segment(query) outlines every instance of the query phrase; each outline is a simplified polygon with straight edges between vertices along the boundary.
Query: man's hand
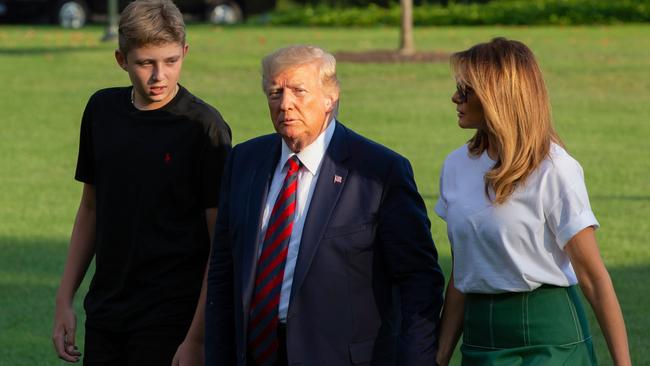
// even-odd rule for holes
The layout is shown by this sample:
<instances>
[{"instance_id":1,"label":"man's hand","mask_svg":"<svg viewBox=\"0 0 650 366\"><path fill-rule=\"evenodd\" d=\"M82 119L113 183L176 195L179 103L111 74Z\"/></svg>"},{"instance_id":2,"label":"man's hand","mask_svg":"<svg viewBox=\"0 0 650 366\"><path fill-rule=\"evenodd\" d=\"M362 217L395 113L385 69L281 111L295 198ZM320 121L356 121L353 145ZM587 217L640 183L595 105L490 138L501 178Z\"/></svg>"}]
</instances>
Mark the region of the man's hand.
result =
<instances>
[{"instance_id":1,"label":"man's hand","mask_svg":"<svg viewBox=\"0 0 650 366\"><path fill-rule=\"evenodd\" d=\"M186 339L179 346L174 357L172 362L172 366L204 366L204 347L202 342L191 341Z\"/></svg>"},{"instance_id":2,"label":"man's hand","mask_svg":"<svg viewBox=\"0 0 650 366\"><path fill-rule=\"evenodd\" d=\"M76 321L76 317L72 306L58 306L56 307L52 339L56 351L60 359L70 362L78 362L80 358L81 354L78 350L75 344Z\"/></svg>"}]
</instances>

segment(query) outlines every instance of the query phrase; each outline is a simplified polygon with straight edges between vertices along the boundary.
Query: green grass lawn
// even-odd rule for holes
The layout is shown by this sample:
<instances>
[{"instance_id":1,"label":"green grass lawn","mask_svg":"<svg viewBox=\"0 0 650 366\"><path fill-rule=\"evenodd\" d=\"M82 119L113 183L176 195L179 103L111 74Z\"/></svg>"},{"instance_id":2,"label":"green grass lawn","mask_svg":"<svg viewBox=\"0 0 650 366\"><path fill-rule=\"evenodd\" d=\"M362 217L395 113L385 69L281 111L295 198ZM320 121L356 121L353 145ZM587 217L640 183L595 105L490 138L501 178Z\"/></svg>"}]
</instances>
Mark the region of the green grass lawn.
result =
<instances>
[{"instance_id":1,"label":"green grass lawn","mask_svg":"<svg viewBox=\"0 0 650 366\"><path fill-rule=\"evenodd\" d=\"M82 187L73 180L81 114L89 95L99 88L128 84L127 74L117 67L113 58L114 44L99 43L103 29L97 26L74 32L49 27L0 26L0 273L0 365L59 365L50 341L55 292L64 263L70 230ZM420 28L415 30L416 46L421 50L453 52L498 35L525 41L539 57L550 90L556 125L568 148L584 168L593 208L601 224L598 236L603 255L615 283L627 323L633 360L635 365L650 365L650 292L644 282L650 275L650 247L646 242L650 227L650 154L647 146L650 134L650 25L595 27L452 27ZM447 64L339 64L339 74L342 88L340 119L350 127L408 157L413 164L419 188L426 201L432 221L432 232L441 254L441 263L447 272L451 266L445 224L431 212L438 195L438 173L445 155L468 139L471 132L459 130L450 98L456 87ZM272 131L265 100L260 88L259 59L274 49L290 43L315 43L333 51L347 51L395 48L399 32L392 28L356 29L221 27L194 25L189 27L190 50L181 82L202 99L218 107L232 128L236 143ZM590 313L599 358L604 365L610 364L603 337ZM82 298L89 281L85 281L77 299L79 328L83 328ZM82 343L83 335L81 329L76 339Z\"/></svg>"}]
</instances>

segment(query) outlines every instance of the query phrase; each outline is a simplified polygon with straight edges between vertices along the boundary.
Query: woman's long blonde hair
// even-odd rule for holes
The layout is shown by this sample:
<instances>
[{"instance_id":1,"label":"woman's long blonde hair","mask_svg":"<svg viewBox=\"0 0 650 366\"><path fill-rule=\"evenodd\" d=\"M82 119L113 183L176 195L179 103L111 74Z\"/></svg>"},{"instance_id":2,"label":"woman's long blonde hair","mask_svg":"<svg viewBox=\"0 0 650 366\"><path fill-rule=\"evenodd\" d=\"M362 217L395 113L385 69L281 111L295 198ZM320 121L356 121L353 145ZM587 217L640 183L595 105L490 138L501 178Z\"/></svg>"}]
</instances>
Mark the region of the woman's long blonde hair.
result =
<instances>
[{"instance_id":1,"label":"woman's long blonde hair","mask_svg":"<svg viewBox=\"0 0 650 366\"><path fill-rule=\"evenodd\" d=\"M451 58L451 66L459 82L471 88L480 101L483 108L486 121L486 128L477 130L476 134L468 141L469 150L472 155L479 156L489 147L489 139L495 143L498 156L496 164L484 176L486 193L495 204L504 203L514 191L539 165L549 155L551 141L562 145L559 137L553 128L549 98L540 69L531 50L521 42L495 37L491 42L475 45L467 50L455 53ZM490 186L494 191L493 197L489 193Z\"/></svg>"}]
</instances>

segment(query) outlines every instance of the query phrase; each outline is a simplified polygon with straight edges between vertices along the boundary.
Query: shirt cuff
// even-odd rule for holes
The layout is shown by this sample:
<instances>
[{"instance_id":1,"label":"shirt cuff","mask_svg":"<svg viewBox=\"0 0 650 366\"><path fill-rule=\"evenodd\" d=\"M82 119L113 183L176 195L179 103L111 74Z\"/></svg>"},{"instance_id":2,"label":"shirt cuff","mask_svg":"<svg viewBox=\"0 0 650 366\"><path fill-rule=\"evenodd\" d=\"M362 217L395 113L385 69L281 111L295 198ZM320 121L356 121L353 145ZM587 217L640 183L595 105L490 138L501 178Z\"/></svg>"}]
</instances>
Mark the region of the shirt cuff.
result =
<instances>
[{"instance_id":1,"label":"shirt cuff","mask_svg":"<svg viewBox=\"0 0 650 366\"><path fill-rule=\"evenodd\" d=\"M557 234L557 238L559 246L563 249L570 240L578 233L582 230L586 228L591 226L595 229L600 226L593 213L591 210L585 210L580 214L574 217L568 222L564 226Z\"/></svg>"}]
</instances>

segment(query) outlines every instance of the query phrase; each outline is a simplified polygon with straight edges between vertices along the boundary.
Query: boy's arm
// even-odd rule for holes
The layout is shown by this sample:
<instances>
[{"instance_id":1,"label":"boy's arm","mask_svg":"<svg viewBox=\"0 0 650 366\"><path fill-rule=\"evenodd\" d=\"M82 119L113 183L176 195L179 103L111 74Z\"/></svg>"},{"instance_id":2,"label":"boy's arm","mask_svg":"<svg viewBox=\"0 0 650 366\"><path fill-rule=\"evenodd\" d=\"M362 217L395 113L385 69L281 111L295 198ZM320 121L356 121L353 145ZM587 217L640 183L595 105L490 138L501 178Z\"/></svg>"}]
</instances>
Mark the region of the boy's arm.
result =
<instances>
[{"instance_id":1,"label":"boy's arm","mask_svg":"<svg viewBox=\"0 0 650 366\"><path fill-rule=\"evenodd\" d=\"M52 339L59 358L69 362L77 362L81 354L75 344L76 320L73 305L74 296L82 280L95 253L96 217L95 190L94 186L84 183L82 197L73 228L68 254L61 281L56 297L56 306Z\"/></svg>"},{"instance_id":2,"label":"boy's arm","mask_svg":"<svg viewBox=\"0 0 650 366\"><path fill-rule=\"evenodd\" d=\"M200 295L193 319L187 334L184 340L179 346L172 362L172 366L190 366L192 365L203 366L204 362L204 345L205 323L205 309L207 285L207 275L208 265L206 264ZM217 208L208 208L205 214L209 233L210 243L212 242L217 214Z\"/></svg>"}]
</instances>

